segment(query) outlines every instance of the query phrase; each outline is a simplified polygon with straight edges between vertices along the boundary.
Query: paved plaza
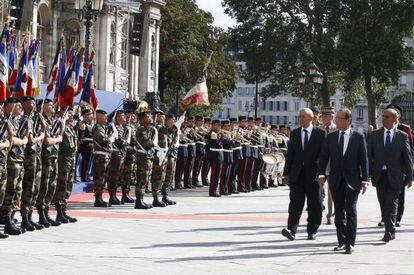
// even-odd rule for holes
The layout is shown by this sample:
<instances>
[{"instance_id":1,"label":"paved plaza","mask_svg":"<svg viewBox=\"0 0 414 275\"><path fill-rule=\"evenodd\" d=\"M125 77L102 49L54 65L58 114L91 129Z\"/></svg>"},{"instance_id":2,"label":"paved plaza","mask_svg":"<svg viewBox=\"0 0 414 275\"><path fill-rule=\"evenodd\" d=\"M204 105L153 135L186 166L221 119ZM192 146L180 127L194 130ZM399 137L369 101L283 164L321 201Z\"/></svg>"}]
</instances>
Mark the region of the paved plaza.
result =
<instances>
[{"instance_id":1,"label":"paved plaza","mask_svg":"<svg viewBox=\"0 0 414 275\"><path fill-rule=\"evenodd\" d=\"M280 233L286 222L289 197L287 186L273 189L218 198L209 198L207 188L171 193L178 205L144 211L133 209L133 204L103 209L92 208L92 194L76 195L72 196L71 214L79 219L78 223L28 233L0 241L0 274L160 274L351 274L414 274L414 232L413 189L407 192L406 209L401 228L397 229L397 239L387 244L382 243L383 229L377 227L379 213L375 190L371 187L366 194L359 199L359 224L355 254L347 255L332 251L336 244L335 226L322 224L316 241L307 240L306 227L300 226L296 241L288 241ZM305 212L302 225L307 219Z\"/></svg>"}]
</instances>

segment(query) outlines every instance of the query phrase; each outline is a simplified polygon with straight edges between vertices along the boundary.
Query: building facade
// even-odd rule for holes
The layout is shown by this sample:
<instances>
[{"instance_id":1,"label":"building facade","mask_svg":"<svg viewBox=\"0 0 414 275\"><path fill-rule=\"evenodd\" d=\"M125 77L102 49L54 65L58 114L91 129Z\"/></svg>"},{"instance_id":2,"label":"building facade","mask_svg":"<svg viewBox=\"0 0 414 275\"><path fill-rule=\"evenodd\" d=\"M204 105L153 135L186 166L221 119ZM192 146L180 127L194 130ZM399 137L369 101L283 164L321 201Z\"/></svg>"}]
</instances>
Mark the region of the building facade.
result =
<instances>
[{"instance_id":1,"label":"building facade","mask_svg":"<svg viewBox=\"0 0 414 275\"><path fill-rule=\"evenodd\" d=\"M161 9L166 3L162 0L120 0L114 1L104 0L103 9L99 12L96 22L92 23L91 38L91 48L95 53L95 82L97 89L102 90L124 93L126 98L136 99L143 98L147 92L158 92L159 37L160 33ZM57 43L63 33L67 48L75 44L85 45L85 24L79 20L75 7L75 0L35 0L33 1L24 1L23 17L21 30L28 30L32 38L38 37L42 39L41 58L42 78L43 82L47 82L47 77L51 67L56 49ZM140 57L129 54L130 43L131 21L135 13L142 13L144 17Z\"/></svg>"}]
</instances>

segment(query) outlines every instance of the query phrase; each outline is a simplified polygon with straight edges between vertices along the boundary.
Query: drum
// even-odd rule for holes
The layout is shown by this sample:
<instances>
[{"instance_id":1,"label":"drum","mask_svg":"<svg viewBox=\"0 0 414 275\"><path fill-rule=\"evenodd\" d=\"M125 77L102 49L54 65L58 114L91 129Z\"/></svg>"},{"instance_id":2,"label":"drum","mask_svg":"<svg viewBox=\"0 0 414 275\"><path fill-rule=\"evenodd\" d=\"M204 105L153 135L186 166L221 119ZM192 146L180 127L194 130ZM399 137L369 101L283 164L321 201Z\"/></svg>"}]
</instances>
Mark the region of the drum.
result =
<instances>
[{"instance_id":1,"label":"drum","mask_svg":"<svg viewBox=\"0 0 414 275\"><path fill-rule=\"evenodd\" d=\"M263 162L263 165L261 169L261 173L265 176L271 176L276 168L277 162L277 160L273 154L264 154L262 158Z\"/></svg>"},{"instance_id":2,"label":"drum","mask_svg":"<svg viewBox=\"0 0 414 275\"><path fill-rule=\"evenodd\" d=\"M284 168L285 164L285 157L283 153L279 151L277 153L276 151L273 155L275 158L277 163L275 168L274 171L273 176L282 175L283 173Z\"/></svg>"}]
</instances>

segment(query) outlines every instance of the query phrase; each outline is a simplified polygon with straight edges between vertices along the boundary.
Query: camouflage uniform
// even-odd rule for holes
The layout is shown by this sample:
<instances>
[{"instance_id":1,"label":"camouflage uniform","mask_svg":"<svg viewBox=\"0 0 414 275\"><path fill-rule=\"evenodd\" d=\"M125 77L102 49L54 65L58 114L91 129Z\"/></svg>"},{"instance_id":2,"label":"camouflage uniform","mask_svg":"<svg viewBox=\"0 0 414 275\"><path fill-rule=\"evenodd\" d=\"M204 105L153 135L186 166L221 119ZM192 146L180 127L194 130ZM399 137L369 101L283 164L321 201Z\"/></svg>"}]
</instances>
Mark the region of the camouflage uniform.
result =
<instances>
[{"instance_id":1,"label":"camouflage uniform","mask_svg":"<svg viewBox=\"0 0 414 275\"><path fill-rule=\"evenodd\" d=\"M136 158L136 130L133 126L129 126L127 125L124 127L130 127L131 134L131 138L130 142L126 146L126 153L123 164L121 170L121 185L124 189L123 192L127 193L130 191L130 187L133 176L133 166L135 162Z\"/></svg>"},{"instance_id":2,"label":"camouflage uniform","mask_svg":"<svg viewBox=\"0 0 414 275\"><path fill-rule=\"evenodd\" d=\"M48 209L53 199L55 193L58 169L57 165L57 161L59 149L59 144L49 145L43 144L41 156L42 164L41 181L40 186L39 193L36 204L37 207L45 207L45 209ZM52 127L54 123L54 120L50 118L45 118L46 127L46 131L45 133L46 137L52 137L51 134Z\"/></svg>"},{"instance_id":3,"label":"camouflage uniform","mask_svg":"<svg viewBox=\"0 0 414 275\"><path fill-rule=\"evenodd\" d=\"M24 159L24 146L12 146L12 147L8 154L7 161L7 181L5 193L3 203L0 210L3 217L11 214L14 208L13 201L22 196L19 193L21 189L23 171L24 171L23 165ZM17 137L19 127L23 120L13 119L11 121L14 131L14 136Z\"/></svg>"},{"instance_id":4,"label":"camouflage uniform","mask_svg":"<svg viewBox=\"0 0 414 275\"><path fill-rule=\"evenodd\" d=\"M7 148L4 148L0 150L0 208L2 205L4 200L6 187L7 181ZM7 134L6 132L5 135L7 139ZM3 141L5 140L1 141L0 142L5 142ZM4 122L2 123L6 123L8 122ZM7 132L7 128L6 131Z\"/></svg>"},{"instance_id":5,"label":"camouflage uniform","mask_svg":"<svg viewBox=\"0 0 414 275\"><path fill-rule=\"evenodd\" d=\"M103 190L105 186L106 175L106 171L109 161L111 147L111 143L107 135L106 130L106 125L95 124L92 131L92 135L95 142L94 159L94 168L95 196L102 196Z\"/></svg>"},{"instance_id":6,"label":"camouflage uniform","mask_svg":"<svg viewBox=\"0 0 414 275\"><path fill-rule=\"evenodd\" d=\"M178 139L178 131L177 129L174 125L173 127L168 129L168 131L169 139L171 143L167 156L166 166L165 179L162 186L162 194L166 193L168 189L174 189L173 181L174 177L175 170L177 158L177 149L174 144L175 144L177 139Z\"/></svg>"},{"instance_id":7,"label":"camouflage uniform","mask_svg":"<svg viewBox=\"0 0 414 275\"><path fill-rule=\"evenodd\" d=\"M154 141L155 131L156 131L153 127L149 128L145 126L139 126L136 132L136 140L142 147L138 146L137 163L137 174L136 178L137 182L136 191L136 197L144 196L145 190L148 186L150 179L153 161L154 155Z\"/></svg>"},{"instance_id":8,"label":"camouflage uniform","mask_svg":"<svg viewBox=\"0 0 414 275\"><path fill-rule=\"evenodd\" d=\"M166 158L160 161L157 153L154 158L151 178L152 186L152 191L153 195L158 195L165 180L167 160ZM158 146L162 149L157 149L157 152L160 151L160 153L165 155L170 145L171 141L169 136L169 132L167 127L163 125L157 125L156 128L158 132Z\"/></svg>"},{"instance_id":9,"label":"camouflage uniform","mask_svg":"<svg viewBox=\"0 0 414 275\"><path fill-rule=\"evenodd\" d=\"M23 183L23 187L21 205L21 213L29 213L35 205L39 191L40 182L41 176L41 142L36 144L27 144L25 150L24 170ZM40 124L41 126L40 118L37 114L33 114L30 119L32 120L34 126L33 133L33 137L38 137L40 133Z\"/></svg>"},{"instance_id":10,"label":"camouflage uniform","mask_svg":"<svg viewBox=\"0 0 414 275\"><path fill-rule=\"evenodd\" d=\"M108 177L108 190L111 195L116 195L117 187L120 186L123 188L124 181L122 179L121 181L122 175L120 172L123 165L125 154L126 156L126 147L127 143L124 137L125 128L121 125L115 124L116 130L117 128L118 135L113 144L114 149L111 154L110 162L107 169Z\"/></svg>"},{"instance_id":11,"label":"camouflage uniform","mask_svg":"<svg viewBox=\"0 0 414 275\"><path fill-rule=\"evenodd\" d=\"M77 135L74 130L72 126L67 126L64 132L62 137L62 141L59 147L58 164L58 168L59 174L57 180L56 192L55 197L55 205L65 205L66 201L69 197L71 193L73 184L75 169L75 161L77 149Z\"/></svg>"}]
</instances>

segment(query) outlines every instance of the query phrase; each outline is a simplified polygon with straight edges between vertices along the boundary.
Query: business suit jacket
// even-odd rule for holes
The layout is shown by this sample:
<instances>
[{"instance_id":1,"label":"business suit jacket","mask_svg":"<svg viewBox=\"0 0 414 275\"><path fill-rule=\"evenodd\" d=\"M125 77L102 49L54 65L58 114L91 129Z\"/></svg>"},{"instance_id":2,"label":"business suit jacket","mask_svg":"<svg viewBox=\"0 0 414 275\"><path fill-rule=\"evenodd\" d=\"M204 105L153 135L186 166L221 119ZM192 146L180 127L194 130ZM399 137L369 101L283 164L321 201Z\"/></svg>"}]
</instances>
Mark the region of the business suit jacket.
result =
<instances>
[{"instance_id":1,"label":"business suit jacket","mask_svg":"<svg viewBox=\"0 0 414 275\"><path fill-rule=\"evenodd\" d=\"M384 128L380 128L380 129L373 131L370 137L368 145L369 158L371 179L374 186L377 187L382 170L383 165L386 165L389 183L393 189L401 189L404 185L404 175L406 176L405 181L412 181L413 177L413 162L411 153L410 142L407 134L397 129L396 130L390 146L386 151L384 144Z\"/></svg>"},{"instance_id":2,"label":"business suit jacket","mask_svg":"<svg viewBox=\"0 0 414 275\"><path fill-rule=\"evenodd\" d=\"M357 132L351 130L348 145L345 154L341 156L339 145L339 131L333 132L327 135L321 154L319 162L319 175L325 175L328 162L330 160L330 179L329 183L332 190L336 190L339 186L343 178L351 188L355 190L360 190L361 186L361 181L368 181L368 158L366 141L364 136Z\"/></svg>"},{"instance_id":3,"label":"business suit jacket","mask_svg":"<svg viewBox=\"0 0 414 275\"><path fill-rule=\"evenodd\" d=\"M318 160L326 135L325 131L319 128L314 126L308 141L307 147L303 151L301 135L302 128L300 127L292 131L290 140L288 146L285 163L284 171L283 176L290 176L290 183L295 184L298 180L301 172L305 173L306 178L309 179L314 180L317 174Z\"/></svg>"}]
</instances>

